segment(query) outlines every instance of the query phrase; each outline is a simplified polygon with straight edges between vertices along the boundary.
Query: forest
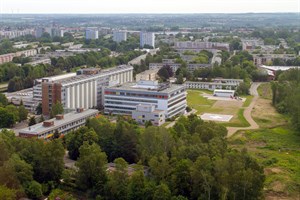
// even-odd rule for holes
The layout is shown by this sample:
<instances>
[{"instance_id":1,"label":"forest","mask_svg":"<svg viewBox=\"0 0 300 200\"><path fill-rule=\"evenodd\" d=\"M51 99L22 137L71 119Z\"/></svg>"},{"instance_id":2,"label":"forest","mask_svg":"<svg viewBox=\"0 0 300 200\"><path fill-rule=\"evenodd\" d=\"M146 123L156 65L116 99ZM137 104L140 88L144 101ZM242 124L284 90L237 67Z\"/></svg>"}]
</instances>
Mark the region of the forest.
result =
<instances>
[{"instance_id":1,"label":"forest","mask_svg":"<svg viewBox=\"0 0 300 200\"><path fill-rule=\"evenodd\" d=\"M112 123L106 118L102 116L87 120L86 126L68 134L63 137L55 138L47 142L41 140L17 138L11 132L4 130L0 135L0 148L2 153L0 157L0 198L13 199L26 196L33 199L39 199L46 196L51 200L58 199L105 199L109 200L126 199L152 199L173 200L196 199L256 199L261 198L264 180L263 168L244 150L240 151L228 148L226 137L227 131L225 127L211 122L204 122L195 115L187 117L180 117L173 128L167 129L160 127L149 126L145 128L141 128L133 121L125 118L119 117L116 123ZM76 160L75 167L64 169L63 159L66 149L70 158ZM115 170L108 170L108 165L112 161L115 166ZM129 164L135 163L133 172L128 172Z\"/></svg>"},{"instance_id":2,"label":"forest","mask_svg":"<svg viewBox=\"0 0 300 200\"><path fill-rule=\"evenodd\" d=\"M272 102L275 107L277 108L278 112L286 114L291 117L291 123L294 128L299 132L300 132L300 81L300 70L298 69L290 69L290 70L277 74L276 80L271 83L273 96Z\"/></svg>"}]
</instances>

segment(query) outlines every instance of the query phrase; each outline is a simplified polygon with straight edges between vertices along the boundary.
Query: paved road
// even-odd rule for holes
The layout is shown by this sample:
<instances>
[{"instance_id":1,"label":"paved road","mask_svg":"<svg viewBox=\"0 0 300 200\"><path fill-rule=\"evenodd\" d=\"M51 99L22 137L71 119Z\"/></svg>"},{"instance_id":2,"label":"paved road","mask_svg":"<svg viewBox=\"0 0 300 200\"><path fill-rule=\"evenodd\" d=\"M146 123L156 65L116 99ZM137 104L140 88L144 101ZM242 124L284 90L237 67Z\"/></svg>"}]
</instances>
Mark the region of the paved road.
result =
<instances>
[{"instance_id":1,"label":"paved road","mask_svg":"<svg viewBox=\"0 0 300 200\"><path fill-rule=\"evenodd\" d=\"M249 127L227 127L228 132L227 137L231 137L233 134L239 130L250 130L257 129L259 128L258 124L254 121L251 115L251 113L256 102L259 97L257 90L258 86L262 83L259 83L255 82L254 84L253 82L250 88L250 94L254 96L251 103L244 111L244 116L246 120L247 120L250 125Z\"/></svg>"},{"instance_id":2,"label":"paved road","mask_svg":"<svg viewBox=\"0 0 300 200\"><path fill-rule=\"evenodd\" d=\"M129 61L128 64L131 65L137 64L137 65L141 64L141 60L145 60L145 59L148 54L147 52L146 54L144 54L138 57L133 59L134 60ZM156 48L158 49L152 49L148 52L152 55L156 54L156 52L160 49Z\"/></svg>"}]
</instances>

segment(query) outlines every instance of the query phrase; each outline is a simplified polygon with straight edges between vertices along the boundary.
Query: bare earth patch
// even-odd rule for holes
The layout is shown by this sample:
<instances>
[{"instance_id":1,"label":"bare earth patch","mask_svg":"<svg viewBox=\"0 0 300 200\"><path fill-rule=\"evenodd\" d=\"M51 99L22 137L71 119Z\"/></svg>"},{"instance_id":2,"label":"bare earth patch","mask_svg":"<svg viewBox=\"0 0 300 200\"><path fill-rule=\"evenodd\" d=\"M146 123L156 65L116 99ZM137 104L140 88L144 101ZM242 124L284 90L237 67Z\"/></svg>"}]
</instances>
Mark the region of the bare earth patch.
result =
<instances>
[{"instance_id":1,"label":"bare earth patch","mask_svg":"<svg viewBox=\"0 0 300 200\"><path fill-rule=\"evenodd\" d=\"M277 167L271 167L273 168L269 167L271 168L264 168L264 171L265 175L278 174L283 172L283 170Z\"/></svg>"}]
</instances>

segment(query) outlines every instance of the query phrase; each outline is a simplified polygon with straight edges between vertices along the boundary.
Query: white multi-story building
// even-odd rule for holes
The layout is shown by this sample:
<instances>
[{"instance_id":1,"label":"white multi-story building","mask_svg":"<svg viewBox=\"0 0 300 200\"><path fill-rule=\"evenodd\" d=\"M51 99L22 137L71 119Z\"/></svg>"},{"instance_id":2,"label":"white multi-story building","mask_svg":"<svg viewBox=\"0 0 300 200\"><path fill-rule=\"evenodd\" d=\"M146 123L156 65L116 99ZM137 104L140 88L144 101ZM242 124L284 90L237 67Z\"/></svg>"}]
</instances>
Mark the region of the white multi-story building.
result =
<instances>
[{"instance_id":1,"label":"white multi-story building","mask_svg":"<svg viewBox=\"0 0 300 200\"><path fill-rule=\"evenodd\" d=\"M15 56L16 57L24 56L26 57L33 56L37 54L37 50L35 49L28 49L30 50L19 51L15 53L12 53L0 55L0 64L6 63L7 62L11 62Z\"/></svg>"},{"instance_id":2,"label":"white multi-story building","mask_svg":"<svg viewBox=\"0 0 300 200\"><path fill-rule=\"evenodd\" d=\"M142 48L146 45L148 45L154 48L155 48L155 34L151 32L140 32L140 47Z\"/></svg>"},{"instance_id":3,"label":"white multi-story building","mask_svg":"<svg viewBox=\"0 0 300 200\"><path fill-rule=\"evenodd\" d=\"M165 118L170 118L177 115L184 113L186 108L187 103L186 98L186 91L184 85L171 85L170 83L166 83L160 84L156 81L140 81L136 83L128 83L121 86L115 86L104 88L104 112L108 114L132 115L132 113L136 108L139 104L148 105L154 105L155 109L164 111L165 115Z\"/></svg>"},{"instance_id":4,"label":"white multi-story building","mask_svg":"<svg viewBox=\"0 0 300 200\"><path fill-rule=\"evenodd\" d=\"M85 109L98 107L102 105L102 87L107 86L118 84L121 84L133 81L133 66L122 65L117 67L105 70L103 70L92 68L83 69L78 71L76 77L71 74L67 76L70 76L65 78L60 77L50 78L41 78L41 84L34 86L34 98L38 100L41 99L43 112L44 115L49 115L51 108L54 103L59 102L63 105L64 108L72 109L81 108L85 108Z\"/></svg>"},{"instance_id":5,"label":"white multi-story building","mask_svg":"<svg viewBox=\"0 0 300 200\"><path fill-rule=\"evenodd\" d=\"M164 66L168 66L173 70L171 71L175 74L178 69L178 67L179 69L181 65L180 63L176 63L175 60L176 59L164 59L163 58L162 63L149 63L149 70L158 70L162 68Z\"/></svg>"},{"instance_id":6,"label":"white multi-story building","mask_svg":"<svg viewBox=\"0 0 300 200\"><path fill-rule=\"evenodd\" d=\"M85 31L85 37L88 41L88 39L95 40L93 39L98 39L99 37L98 29L94 28L87 28Z\"/></svg>"},{"instance_id":7,"label":"white multi-story building","mask_svg":"<svg viewBox=\"0 0 300 200\"><path fill-rule=\"evenodd\" d=\"M221 50L225 50L229 51L230 49L229 43L208 42L199 41L187 41L183 42L176 42L175 45L175 49L179 51L180 52L189 51L198 52L202 50L210 50L214 49Z\"/></svg>"},{"instance_id":8,"label":"white multi-story building","mask_svg":"<svg viewBox=\"0 0 300 200\"><path fill-rule=\"evenodd\" d=\"M114 31L113 34L113 41L120 43L120 42L128 40L127 39L127 31Z\"/></svg>"}]
</instances>

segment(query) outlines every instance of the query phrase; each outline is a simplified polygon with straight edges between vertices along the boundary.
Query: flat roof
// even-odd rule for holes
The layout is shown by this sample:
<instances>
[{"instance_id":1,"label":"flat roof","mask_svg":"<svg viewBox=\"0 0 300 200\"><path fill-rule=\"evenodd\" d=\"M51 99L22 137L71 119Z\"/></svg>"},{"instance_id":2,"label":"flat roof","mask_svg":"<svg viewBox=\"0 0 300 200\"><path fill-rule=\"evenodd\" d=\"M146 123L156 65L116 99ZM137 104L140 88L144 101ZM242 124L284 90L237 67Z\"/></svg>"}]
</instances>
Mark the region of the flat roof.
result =
<instances>
[{"instance_id":1,"label":"flat roof","mask_svg":"<svg viewBox=\"0 0 300 200\"><path fill-rule=\"evenodd\" d=\"M235 90L225 90L219 89L215 89L214 92L218 92L229 93L235 93Z\"/></svg>"},{"instance_id":2,"label":"flat roof","mask_svg":"<svg viewBox=\"0 0 300 200\"><path fill-rule=\"evenodd\" d=\"M170 84L170 87L168 87L164 89L159 91L158 89L154 89L153 86L154 85L143 85L139 86L138 87L137 82L129 82L131 83L126 83L122 85L109 87L106 89L120 90L137 91L147 92L158 93L156 92L165 93L169 93L176 90L183 88L185 88L185 86L183 85ZM149 88L151 89L148 89Z\"/></svg>"},{"instance_id":3,"label":"flat roof","mask_svg":"<svg viewBox=\"0 0 300 200\"><path fill-rule=\"evenodd\" d=\"M70 78L64 79L61 80L60 83L65 86L78 82L83 81L81 80L86 80L96 78L105 76L111 74L111 73L127 69L133 69L133 67L129 65L121 65L119 66L107 69L101 70L98 74L86 75L78 75Z\"/></svg>"},{"instance_id":4,"label":"flat roof","mask_svg":"<svg viewBox=\"0 0 300 200\"><path fill-rule=\"evenodd\" d=\"M36 81L41 82L42 82L43 79L49 79L49 81L57 81L59 80L68 78L76 76L76 73L69 73L61 75L46 77L38 79L36 79Z\"/></svg>"},{"instance_id":5,"label":"flat roof","mask_svg":"<svg viewBox=\"0 0 300 200\"><path fill-rule=\"evenodd\" d=\"M54 129L59 126L67 124L80 118L85 117L89 115L97 114L99 111L95 109L88 109L81 112L76 112L76 111L65 114L63 119L59 120L56 119L56 117L46 121L53 122L54 122L54 125L52 126L47 127L43 126L43 122L41 123L36 124L32 126L19 130L19 133L36 135L50 131Z\"/></svg>"},{"instance_id":6,"label":"flat roof","mask_svg":"<svg viewBox=\"0 0 300 200\"><path fill-rule=\"evenodd\" d=\"M187 84L196 84L211 85L217 85L232 86L236 86L236 84L232 83L227 83L213 82L192 82L188 81L184 83Z\"/></svg>"},{"instance_id":7,"label":"flat roof","mask_svg":"<svg viewBox=\"0 0 300 200\"><path fill-rule=\"evenodd\" d=\"M291 69L300 69L300 66L270 66L262 65L259 67L266 69L274 71L280 71L278 70L285 71Z\"/></svg>"}]
</instances>

